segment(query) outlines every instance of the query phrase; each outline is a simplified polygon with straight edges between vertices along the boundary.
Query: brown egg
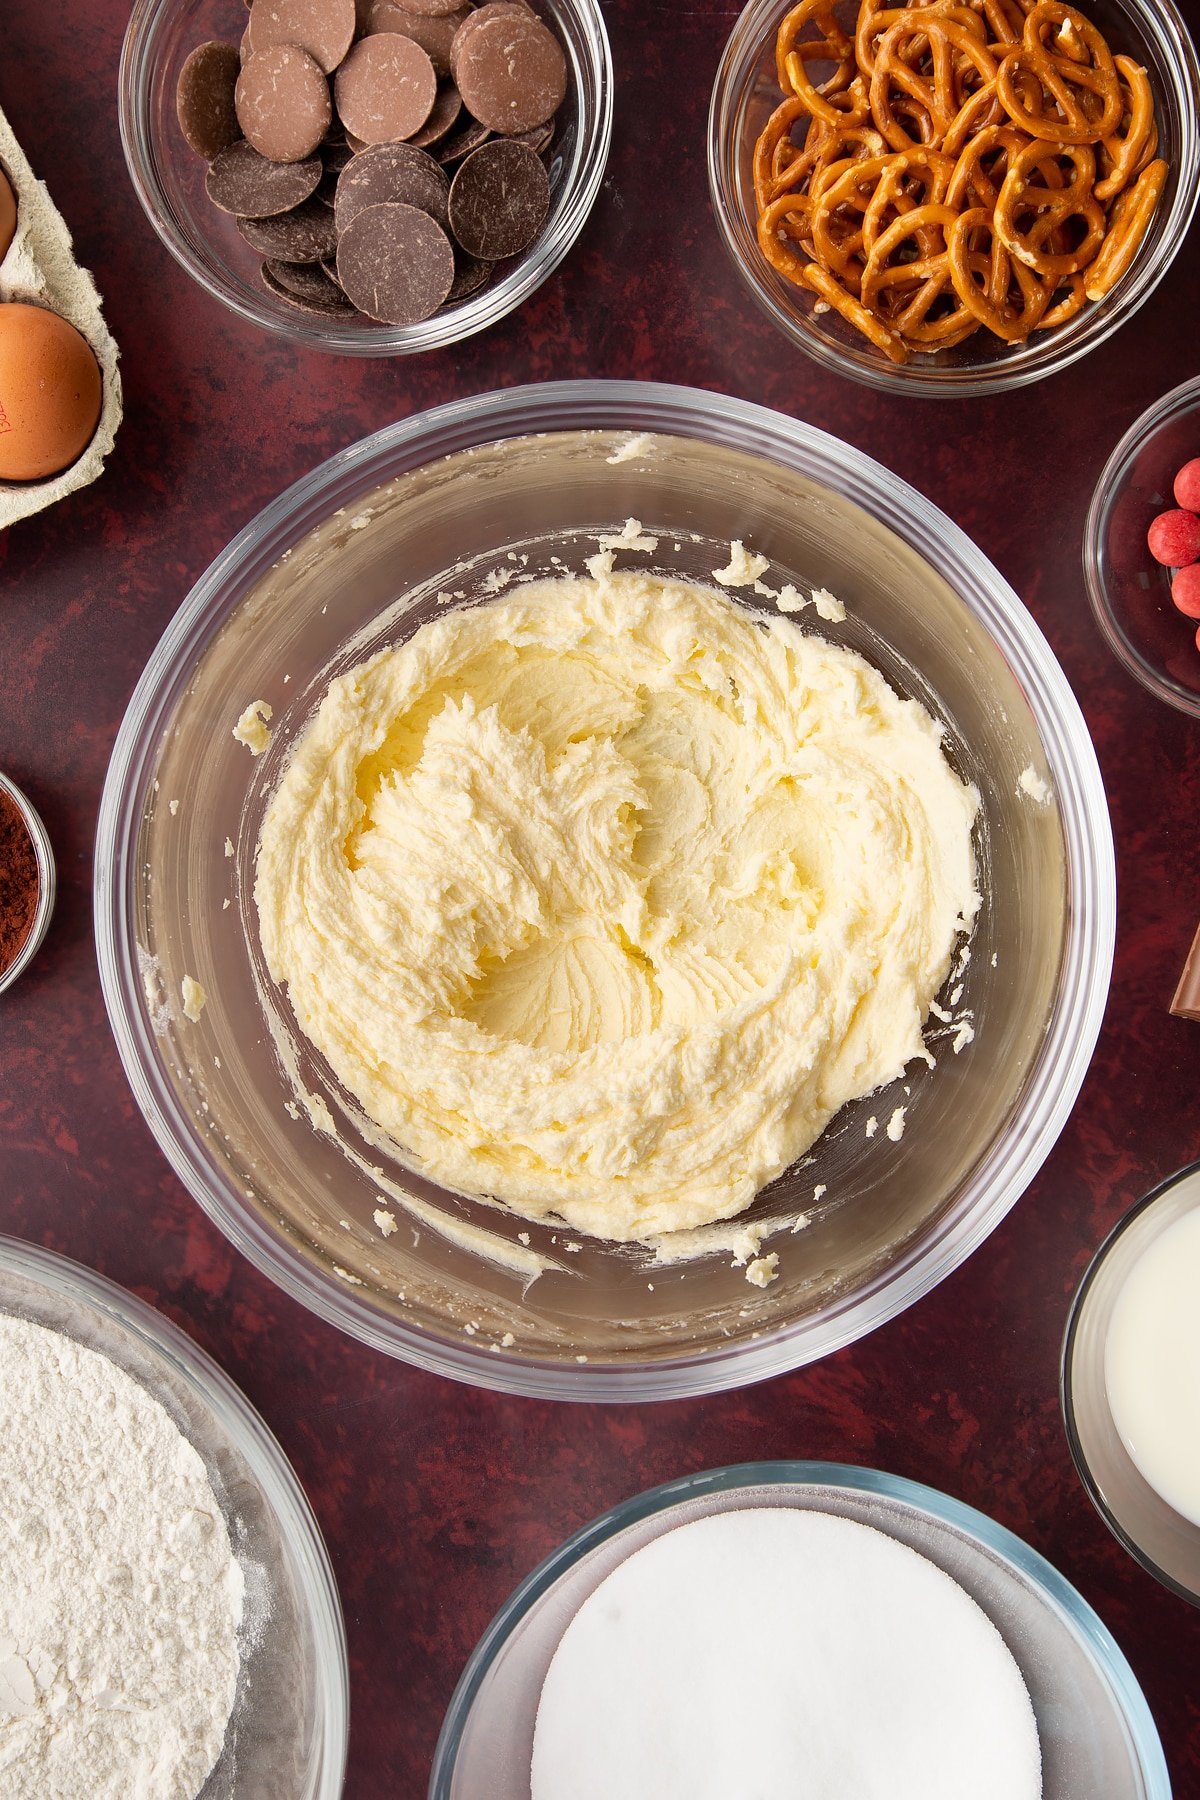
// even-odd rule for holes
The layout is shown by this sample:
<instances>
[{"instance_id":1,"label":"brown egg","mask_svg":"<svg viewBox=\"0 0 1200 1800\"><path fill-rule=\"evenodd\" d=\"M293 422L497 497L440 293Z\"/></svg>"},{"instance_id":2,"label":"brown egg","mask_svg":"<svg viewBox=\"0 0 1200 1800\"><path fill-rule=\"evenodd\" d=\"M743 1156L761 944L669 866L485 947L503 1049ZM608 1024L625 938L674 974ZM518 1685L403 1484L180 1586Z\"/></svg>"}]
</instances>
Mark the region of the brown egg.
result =
<instances>
[{"instance_id":1,"label":"brown egg","mask_svg":"<svg viewBox=\"0 0 1200 1800\"><path fill-rule=\"evenodd\" d=\"M100 369L90 345L72 325L47 308L14 302L0 305L0 480L23 481L43 479L68 467L83 452L94 433L101 411L102 385Z\"/></svg>"},{"instance_id":2,"label":"brown egg","mask_svg":"<svg viewBox=\"0 0 1200 1800\"><path fill-rule=\"evenodd\" d=\"M17 218L17 205L14 191L3 169L0 167L0 260L6 255L15 234Z\"/></svg>"}]
</instances>

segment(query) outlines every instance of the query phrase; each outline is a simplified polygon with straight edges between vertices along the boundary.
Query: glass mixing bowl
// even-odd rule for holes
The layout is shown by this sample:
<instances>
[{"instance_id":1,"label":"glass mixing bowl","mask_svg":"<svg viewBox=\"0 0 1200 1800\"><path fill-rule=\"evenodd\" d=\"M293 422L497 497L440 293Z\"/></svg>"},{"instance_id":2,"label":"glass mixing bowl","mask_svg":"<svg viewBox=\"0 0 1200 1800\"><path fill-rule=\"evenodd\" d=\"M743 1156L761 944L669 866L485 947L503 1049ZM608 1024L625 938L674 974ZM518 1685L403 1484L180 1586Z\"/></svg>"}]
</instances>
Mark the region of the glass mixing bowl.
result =
<instances>
[{"instance_id":1,"label":"glass mixing bowl","mask_svg":"<svg viewBox=\"0 0 1200 1800\"><path fill-rule=\"evenodd\" d=\"M445 347L491 326L523 303L563 261L581 231L600 190L612 131L612 61L602 13L596 0L539 0L539 7L566 50L569 92L559 112L550 163L551 201L548 219L535 244L478 294L414 326L385 326L361 319L331 320L300 311L266 290L257 276L260 262L239 235L234 220L214 207L205 193L206 163L183 141L176 118L175 97L181 66L195 46L213 39L237 43L246 27L243 0L135 0L122 49L118 91L121 137L131 181L150 222L167 249L194 280L241 317L314 348L361 356L391 356Z\"/></svg>"},{"instance_id":2,"label":"glass mixing bowl","mask_svg":"<svg viewBox=\"0 0 1200 1800\"><path fill-rule=\"evenodd\" d=\"M671 1529L716 1513L759 1507L804 1508L834 1514L876 1528L928 1558L966 1590L996 1626L1020 1669L1034 1707L1043 1752L1043 1800L1169 1800L1171 1787L1159 1739L1144 1697L1122 1653L1098 1617L1068 1582L1034 1550L988 1517L934 1489L877 1471L819 1462L771 1462L724 1468L682 1478L629 1500L577 1532L527 1577L493 1621L470 1659L449 1706L435 1755L428 1800L529 1800L531 1755L537 1708L546 1673L565 1628L586 1599L621 1562Z\"/></svg>"},{"instance_id":3,"label":"glass mixing bowl","mask_svg":"<svg viewBox=\"0 0 1200 1800\"><path fill-rule=\"evenodd\" d=\"M230 1800L253 1793L257 1800L336 1800L342 1792L348 1737L348 1660L340 1603L320 1530L297 1479L274 1436L227 1375L181 1331L158 1313L97 1273L43 1248L0 1235L0 1312L41 1324L110 1359L160 1403L202 1459L246 1580L245 1620L239 1638L241 1661L225 1746L197 1800Z\"/></svg>"},{"instance_id":4,"label":"glass mixing bowl","mask_svg":"<svg viewBox=\"0 0 1200 1800\"><path fill-rule=\"evenodd\" d=\"M1085 0L1082 10L1103 31L1114 51L1127 53L1146 69L1153 89L1160 138L1158 153L1169 165L1166 187L1131 270L1102 302L1088 305L1062 328L1034 333L1025 345L1007 345L984 329L957 347L896 366L834 311L817 311L817 295L796 287L769 266L758 248L752 166L754 145L781 96L775 80L774 49L777 28L787 9L786 0L750 0L729 37L714 83L708 130L709 179L715 216L727 250L758 304L792 343L832 371L895 392L965 397L1024 385L1069 365L1104 341L1136 312L1164 277L1185 238L1200 195L1200 62L1187 27L1171 0ZM837 0L832 9L852 38L859 5ZM813 80L822 79L821 65L812 64Z\"/></svg>"},{"instance_id":5,"label":"glass mixing bowl","mask_svg":"<svg viewBox=\"0 0 1200 1800\"><path fill-rule=\"evenodd\" d=\"M1062 672L1028 612L974 545L927 501L865 456L815 429L722 395L639 384L567 383L481 395L384 429L299 481L236 538L196 585L150 659L119 732L102 801L95 867L96 926L103 991L136 1101L180 1178L233 1242L304 1304L375 1346L439 1371L508 1391L559 1397L642 1399L708 1391L771 1375L849 1343L926 1292L986 1237L1022 1193L1064 1124L1088 1065L1107 993L1114 935L1114 858L1104 794L1088 731ZM726 1251L667 1266L642 1247L589 1240L438 1189L360 1132L345 1094L295 1028L263 965L252 898L255 849L267 794L332 676L439 613L438 594L482 598L495 571L579 566L597 537L633 515L660 540L649 564L709 582L735 538L772 559L774 579L840 594L848 616L827 635L857 649L946 723L949 755L982 795L977 847L984 901L966 965L940 998L975 1031L955 1055L953 1023L935 1028L935 1069L913 1064L896 1086L845 1108L807 1155L762 1193L733 1229L752 1224L779 1255L778 1279L757 1290ZM273 706L270 749L254 760L229 730L251 700ZM197 1024L180 1016L185 973L209 994ZM899 1142L865 1124L900 1103L909 1110ZM400 1224L385 1240L373 1218L383 1197ZM317 1130L297 1102L292 1071L316 1105Z\"/></svg>"}]
</instances>

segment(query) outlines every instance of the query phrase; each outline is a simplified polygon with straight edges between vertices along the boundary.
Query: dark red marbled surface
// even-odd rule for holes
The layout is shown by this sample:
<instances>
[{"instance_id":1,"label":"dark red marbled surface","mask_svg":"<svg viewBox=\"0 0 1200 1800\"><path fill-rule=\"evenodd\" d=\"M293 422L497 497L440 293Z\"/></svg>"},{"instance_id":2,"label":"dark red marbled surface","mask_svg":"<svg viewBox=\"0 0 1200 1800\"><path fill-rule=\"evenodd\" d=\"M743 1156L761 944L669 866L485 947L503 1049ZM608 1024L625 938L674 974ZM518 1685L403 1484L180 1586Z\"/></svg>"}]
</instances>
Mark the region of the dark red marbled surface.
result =
<instances>
[{"instance_id":1,"label":"dark red marbled surface","mask_svg":"<svg viewBox=\"0 0 1200 1800\"><path fill-rule=\"evenodd\" d=\"M1181 1800L1200 1795L1200 1614L1164 1592L1119 1549L1090 1507L1070 1464L1056 1403L1059 1342L1071 1291L1099 1238L1139 1192L1200 1152L1200 1027L1170 1018L1166 1007L1200 912L1200 728L1149 698L1110 659L1087 612L1078 553L1086 502L1111 445L1146 404L1199 368L1200 235L1193 231L1170 276L1135 321L1083 363L1045 384L971 404L893 399L820 373L763 323L727 263L709 216L703 129L712 74L738 9L727 0L613 0L605 6L618 74L614 149L602 196L574 254L522 313L474 341L430 357L366 365L291 351L234 321L190 284L157 243L127 182L116 127L115 74L127 7L118 0L5 0L0 11L0 101L97 275L122 356L128 413L107 473L94 487L0 537L0 763L36 800L56 843L62 895L49 939L31 972L0 1003L0 1228L69 1252L154 1302L224 1364L277 1432L316 1508L340 1583L350 1642L353 1712L348 1793L355 1800L420 1800L443 1708L475 1639L515 1583L566 1534L612 1503L681 1472L748 1458L805 1456L870 1464L933 1484L993 1515L1057 1563L1111 1627L1147 1692ZM102 1007L90 926L91 849L102 778L121 713L151 647L191 584L235 531L292 479L366 432L428 404L514 382L585 375L672 379L764 401L841 434L929 493L997 562L1046 630L1084 706L1108 786L1119 860L1120 908L1116 972L1107 1023L1076 1111L1041 1175L1003 1227L936 1293L864 1342L816 1367L747 1391L681 1405L595 1410L496 1398L414 1372L343 1337L286 1299L227 1246L170 1173L128 1095Z\"/></svg>"}]
</instances>

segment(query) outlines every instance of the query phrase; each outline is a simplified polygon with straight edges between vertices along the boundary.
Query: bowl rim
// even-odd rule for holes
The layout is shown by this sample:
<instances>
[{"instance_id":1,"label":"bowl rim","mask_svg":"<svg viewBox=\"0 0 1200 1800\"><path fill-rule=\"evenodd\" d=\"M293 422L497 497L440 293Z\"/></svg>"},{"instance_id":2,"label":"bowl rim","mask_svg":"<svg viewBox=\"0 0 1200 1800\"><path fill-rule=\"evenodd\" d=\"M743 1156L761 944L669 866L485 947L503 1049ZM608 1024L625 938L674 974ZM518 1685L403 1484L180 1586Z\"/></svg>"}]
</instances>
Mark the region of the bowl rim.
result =
<instances>
[{"instance_id":1,"label":"bowl rim","mask_svg":"<svg viewBox=\"0 0 1200 1800\"><path fill-rule=\"evenodd\" d=\"M0 790L6 793L21 815L34 848L39 881L39 896L33 919L25 939L13 960L0 974L0 995L4 994L28 967L42 945L49 927L56 900L56 865L49 833L40 815L29 798L12 778L0 771Z\"/></svg>"},{"instance_id":2,"label":"bowl rim","mask_svg":"<svg viewBox=\"0 0 1200 1800\"><path fill-rule=\"evenodd\" d=\"M919 1513L966 1536L1024 1575L1081 1639L1108 1688L1125 1725L1141 1771L1148 1783L1145 1800L1171 1800L1171 1787L1164 1753L1147 1701L1123 1652L1096 1612L1054 1565L1016 1534L977 1509L929 1485L869 1467L814 1460L780 1460L729 1465L688 1475L656 1486L615 1505L579 1529L536 1565L496 1612L472 1652L447 1707L434 1756L427 1800L450 1800L455 1760L471 1707L493 1663L514 1630L564 1573L629 1527L704 1494L774 1486L825 1487L874 1496Z\"/></svg>"},{"instance_id":3,"label":"bowl rim","mask_svg":"<svg viewBox=\"0 0 1200 1800\"><path fill-rule=\"evenodd\" d=\"M1103 784L1092 741L1073 691L1038 625L981 550L930 501L864 453L801 421L724 394L654 383L572 381L501 390L451 402L385 427L302 476L237 534L194 585L151 654L117 733L98 815L94 871L95 929L102 988L118 1050L137 1103L176 1174L226 1237L292 1297L369 1345L435 1372L501 1391L536 1397L626 1402L720 1391L782 1373L844 1346L901 1312L961 1264L1016 1203L1055 1143L1082 1085L1105 1010L1115 939L1115 856ZM476 445L534 433L583 429L681 435L777 462L854 498L923 555L982 621L1024 688L1059 795L1068 883L1067 930L1058 990L1074 999L1054 1012L1007 1129L934 1230L827 1315L788 1321L751 1341L662 1360L560 1361L437 1334L386 1316L267 1228L232 1185L215 1178L162 1067L146 1023L132 934L132 869L124 850L136 839L140 785L192 660L244 591L314 524L387 478Z\"/></svg>"},{"instance_id":4,"label":"bowl rim","mask_svg":"<svg viewBox=\"0 0 1200 1800\"><path fill-rule=\"evenodd\" d=\"M214 279L170 221L154 166L156 160L148 118L147 95L154 42L180 0L134 0L122 43L118 75L118 125L127 172L144 213L159 240L197 286L243 320L277 336L327 353L379 359L444 349L489 328L523 305L565 259L585 226L600 192L611 146L614 78L611 48L599 0L554 0L577 19L589 54L589 72L596 93L586 106L578 95L579 140L574 166L567 179L561 211L505 276L451 311L409 326L330 321L296 310L293 315L272 307L266 295L254 305Z\"/></svg>"},{"instance_id":5,"label":"bowl rim","mask_svg":"<svg viewBox=\"0 0 1200 1800\"><path fill-rule=\"evenodd\" d=\"M1108 522L1133 458L1165 426L1193 409L1200 414L1200 374L1174 387L1143 411L1126 430L1106 460L1089 502L1082 539L1082 561L1090 609L1108 647L1127 672L1158 699L1191 717L1200 717L1200 693L1188 693L1144 657L1118 625L1101 572L1101 546Z\"/></svg>"},{"instance_id":6,"label":"bowl rim","mask_svg":"<svg viewBox=\"0 0 1200 1800\"><path fill-rule=\"evenodd\" d=\"M1200 1157L1158 1182L1118 1219L1093 1254L1073 1296L1064 1329L1060 1354L1059 1397L1065 1435L1075 1468L1091 1503L1113 1536L1145 1571L1180 1599L1200 1608L1200 1588L1191 1589L1163 1569L1125 1528L1105 1500L1103 1491L1084 1449L1077 1424L1074 1400L1074 1360L1080 1327L1090 1293L1108 1257L1129 1229L1179 1185L1200 1173ZM1200 1209L1200 1195L1195 1206Z\"/></svg>"},{"instance_id":7,"label":"bowl rim","mask_svg":"<svg viewBox=\"0 0 1200 1800\"><path fill-rule=\"evenodd\" d=\"M809 332L770 289L767 269L744 256L730 217L742 203L741 184L730 175L731 111L745 89L752 47L766 41L784 10L784 0L747 0L725 44L714 80L707 127L707 169L712 209L723 246L757 305L789 341L824 368L868 386L908 396L971 398L1031 384L1070 366L1111 337L1148 300L1168 272L1183 243L1200 202L1200 52L1174 0L1115 0L1118 5L1159 41L1174 74L1174 97L1182 112L1181 141L1176 151L1178 179L1155 255L1136 259L1110 309L1098 302L1089 317L1094 330L1083 328L1072 342L1051 338L993 363L966 367L930 363L896 365L849 338L834 347Z\"/></svg>"},{"instance_id":8,"label":"bowl rim","mask_svg":"<svg viewBox=\"0 0 1200 1800\"><path fill-rule=\"evenodd\" d=\"M9 1271L110 1318L133 1335L186 1386L197 1393L227 1439L244 1458L274 1513L295 1559L303 1601L311 1619L318 1650L318 1693L323 1706L321 1753L312 1800L334 1800L343 1790L349 1738L349 1665L344 1620L337 1583L319 1523L292 1464L268 1424L225 1370L179 1326L128 1290L92 1268L44 1246L0 1232L0 1271Z\"/></svg>"}]
</instances>

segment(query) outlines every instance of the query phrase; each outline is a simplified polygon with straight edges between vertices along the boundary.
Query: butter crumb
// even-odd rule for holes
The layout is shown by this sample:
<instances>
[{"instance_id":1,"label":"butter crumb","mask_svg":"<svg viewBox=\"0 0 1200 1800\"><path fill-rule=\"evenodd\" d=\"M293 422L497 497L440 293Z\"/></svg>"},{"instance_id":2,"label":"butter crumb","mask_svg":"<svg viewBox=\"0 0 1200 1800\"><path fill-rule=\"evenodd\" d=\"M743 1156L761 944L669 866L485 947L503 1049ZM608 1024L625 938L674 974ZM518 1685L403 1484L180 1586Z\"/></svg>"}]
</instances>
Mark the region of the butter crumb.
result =
<instances>
[{"instance_id":1,"label":"butter crumb","mask_svg":"<svg viewBox=\"0 0 1200 1800\"><path fill-rule=\"evenodd\" d=\"M255 757L263 753L271 742L271 733L266 722L271 719L273 710L269 703L259 700L250 703L241 715L231 733L237 741L245 745Z\"/></svg>"},{"instance_id":2,"label":"butter crumb","mask_svg":"<svg viewBox=\"0 0 1200 1800\"><path fill-rule=\"evenodd\" d=\"M865 1135L867 1139L871 1139L875 1135L878 1125L878 1121L875 1115L871 1115L868 1119L866 1124Z\"/></svg>"},{"instance_id":3,"label":"butter crumb","mask_svg":"<svg viewBox=\"0 0 1200 1800\"><path fill-rule=\"evenodd\" d=\"M180 801L176 798L169 800L169 811L172 817L177 816L179 809Z\"/></svg>"},{"instance_id":4,"label":"butter crumb","mask_svg":"<svg viewBox=\"0 0 1200 1800\"><path fill-rule=\"evenodd\" d=\"M791 584L787 584L774 596L777 610L784 614L794 614L799 612L809 603L806 597Z\"/></svg>"},{"instance_id":5,"label":"butter crumb","mask_svg":"<svg viewBox=\"0 0 1200 1800\"><path fill-rule=\"evenodd\" d=\"M812 602L819 616L826 621L838 623L843 622L847 616L844 604L828 590L823 588L814 588L812 594Z\"/></svg>"},{"instance_id":6,"label":"butter crumb","mask_svg":"<svg viewBox=\"0 0 1200 1800\"><path fill-rule=\"evenodd\" d=\"M629 437L622 442L613 453L604 460L610 465L616 465L630 461L638 457L647 455L652 450L653 440L648 434L637 434Z\"/></svg>"},{"instance_id":7,"label":"butter crumb","mask_svg":"<svg viewBox=\"0 0 1200 1800\"><path fill-rule=\"evenodd\" d=\"M394 1233L398 1228L395 1216L389 1210L378 1208L373 1211L373 1220L382 1235L385 1239Z\"/></svg>"},{"instance_id":8,"label":"butter crumb","mask_svg":"<svg viewBox=\"0 0 1200 1800\"><path fill-rule=\"evenodd\" d=\"M285 1105L285 1111L294 1121L298 1121L301 1115L300 1110L294 1101L288 1101Z\"/></svg>"},{"instance_id":9,"label":"butter crumb","mask_svg":"<svg viewBox=\"0 0 1200 1800\"><path fill-rule=\"evenodd\" d=\"M506 1331L500 1341L501 1348L511 1348L515 1343L515 1339L514 1334L510 1331Z\"/></svg>"},{"instance_id":10,"label":"butter crumb","mask_svg":"<svg viewBox=\"0 0 1200 1800\"><path fill-rule=\"evenodd\" d=\"M227 859L231 859L234 855L234 846L230 838L227 835L224 841L224 854Z\"/></svg>"},{"instance_id":11,"label":"butter crumb","mask_svg":"<svg viewBox=\"0 0 1200 1800\"><path fill-rule=\"evenodd\" d=\"M745 1280L759 1288L764 1288L778 1277L779 1253L771 1252L764 1256L753 1260L745 1270Z\"/></svg>"},{"instance_id":12,"label":"butter crumb","mask_svg":"<svg viewBox=\"0 0 1200 1800\"><path fill-rule=\"evenodd\" d=\"M334 1273L342 1280L351 1285L364 1285L361 1279L353 1275L339 1265L333 1264Z\"/></svg>"},{"instance_id":13,"label":"butter crumb","mask_svg":"<svg viewBox=\"0 0 1200 1800\"><path fill-rule=\"evenodd\" d=\"M314 1128L330 1136L336 1135L332 1116L323 1098L317 1095L310 1095L301 1090L300 1096L310 1121Z\"/></svg>"},{"instance_id":14,"label":"butter crumb","mask_svg":"<svg viewBox=\"0 0 1200 1800\"><path fill-rule=\"evenodd\" d=\"M530 1235L527 1231L522 1231L517 1234L519 1242L524 1246L528 1247L530 1243Z\"/></svg>"},{"instance_id":15,"label":"butter crumb","mask_svg":"<svg viewBox=\"0 0 1200 1800\"><path fill-rule=\"evenodd\" d=\"M733 587L750 586L760 578L770 566L769 557L756 553L748 553L741 540L731 540L729 562L724 568L712 570L713 578L723 585Z\"/></svg>"},{"instance_id":16,"label":"butter crumb","mask_svg":"<svg viewBox=\"0 0 1200 1800\"><path fill-rule=\"evenodd\" d=\"M893 1110L886 1129L886 1135L892 1142L899 1142L903 1134L905 1123L906 1107L898 1106Z\"/></svg>"},{"instance_id":17,"label":"butter crumb","mask_svg":"<svg viewBox=\"0 0 1200 1800\"><path fill-rule=\"evenodd\" d=\"M632 517L626 519L620 533L599 535L598 541L601 551L633 550L651 553L657 548L658 538L645 534L640 521Z\"/></svg>"},{"instance_id":18,"label":"butter crumb","mask_svg":"<svg viewBox=\"0 0 1200 1800\"><path fill-rule=\"evenodd\" d=\"M197 1022L207 1001L207 994L199 982L189 975L185 974L181 986L184 1015L190 1022Z\"/></svg>"},{"instance_id":19,"label":"butter crumb","mask_svg":"<svg viewBox=\"0 0 1200 1800\"><path fill-rule=\"evenodd\" d=\"M1036 772L1031 763L1023 769L1018 780L1018 795L1025 795L1041 805L1047 805L1051 797L1051 791L1048 785Z\"/></svg>"},{"instance_id":20,"label":"butter crumb","mask_svg":"<svg viewBox=\"0 0 1200 1800\"><path fill-rule=\"evenodd\" d=\"M963 1048L974 1040L975 1033L973 1027L966 1019L957 1022L955 1036L952 1043L952 1048L955 1055L959 1054Z\"/></svg>"}]
</instances>

